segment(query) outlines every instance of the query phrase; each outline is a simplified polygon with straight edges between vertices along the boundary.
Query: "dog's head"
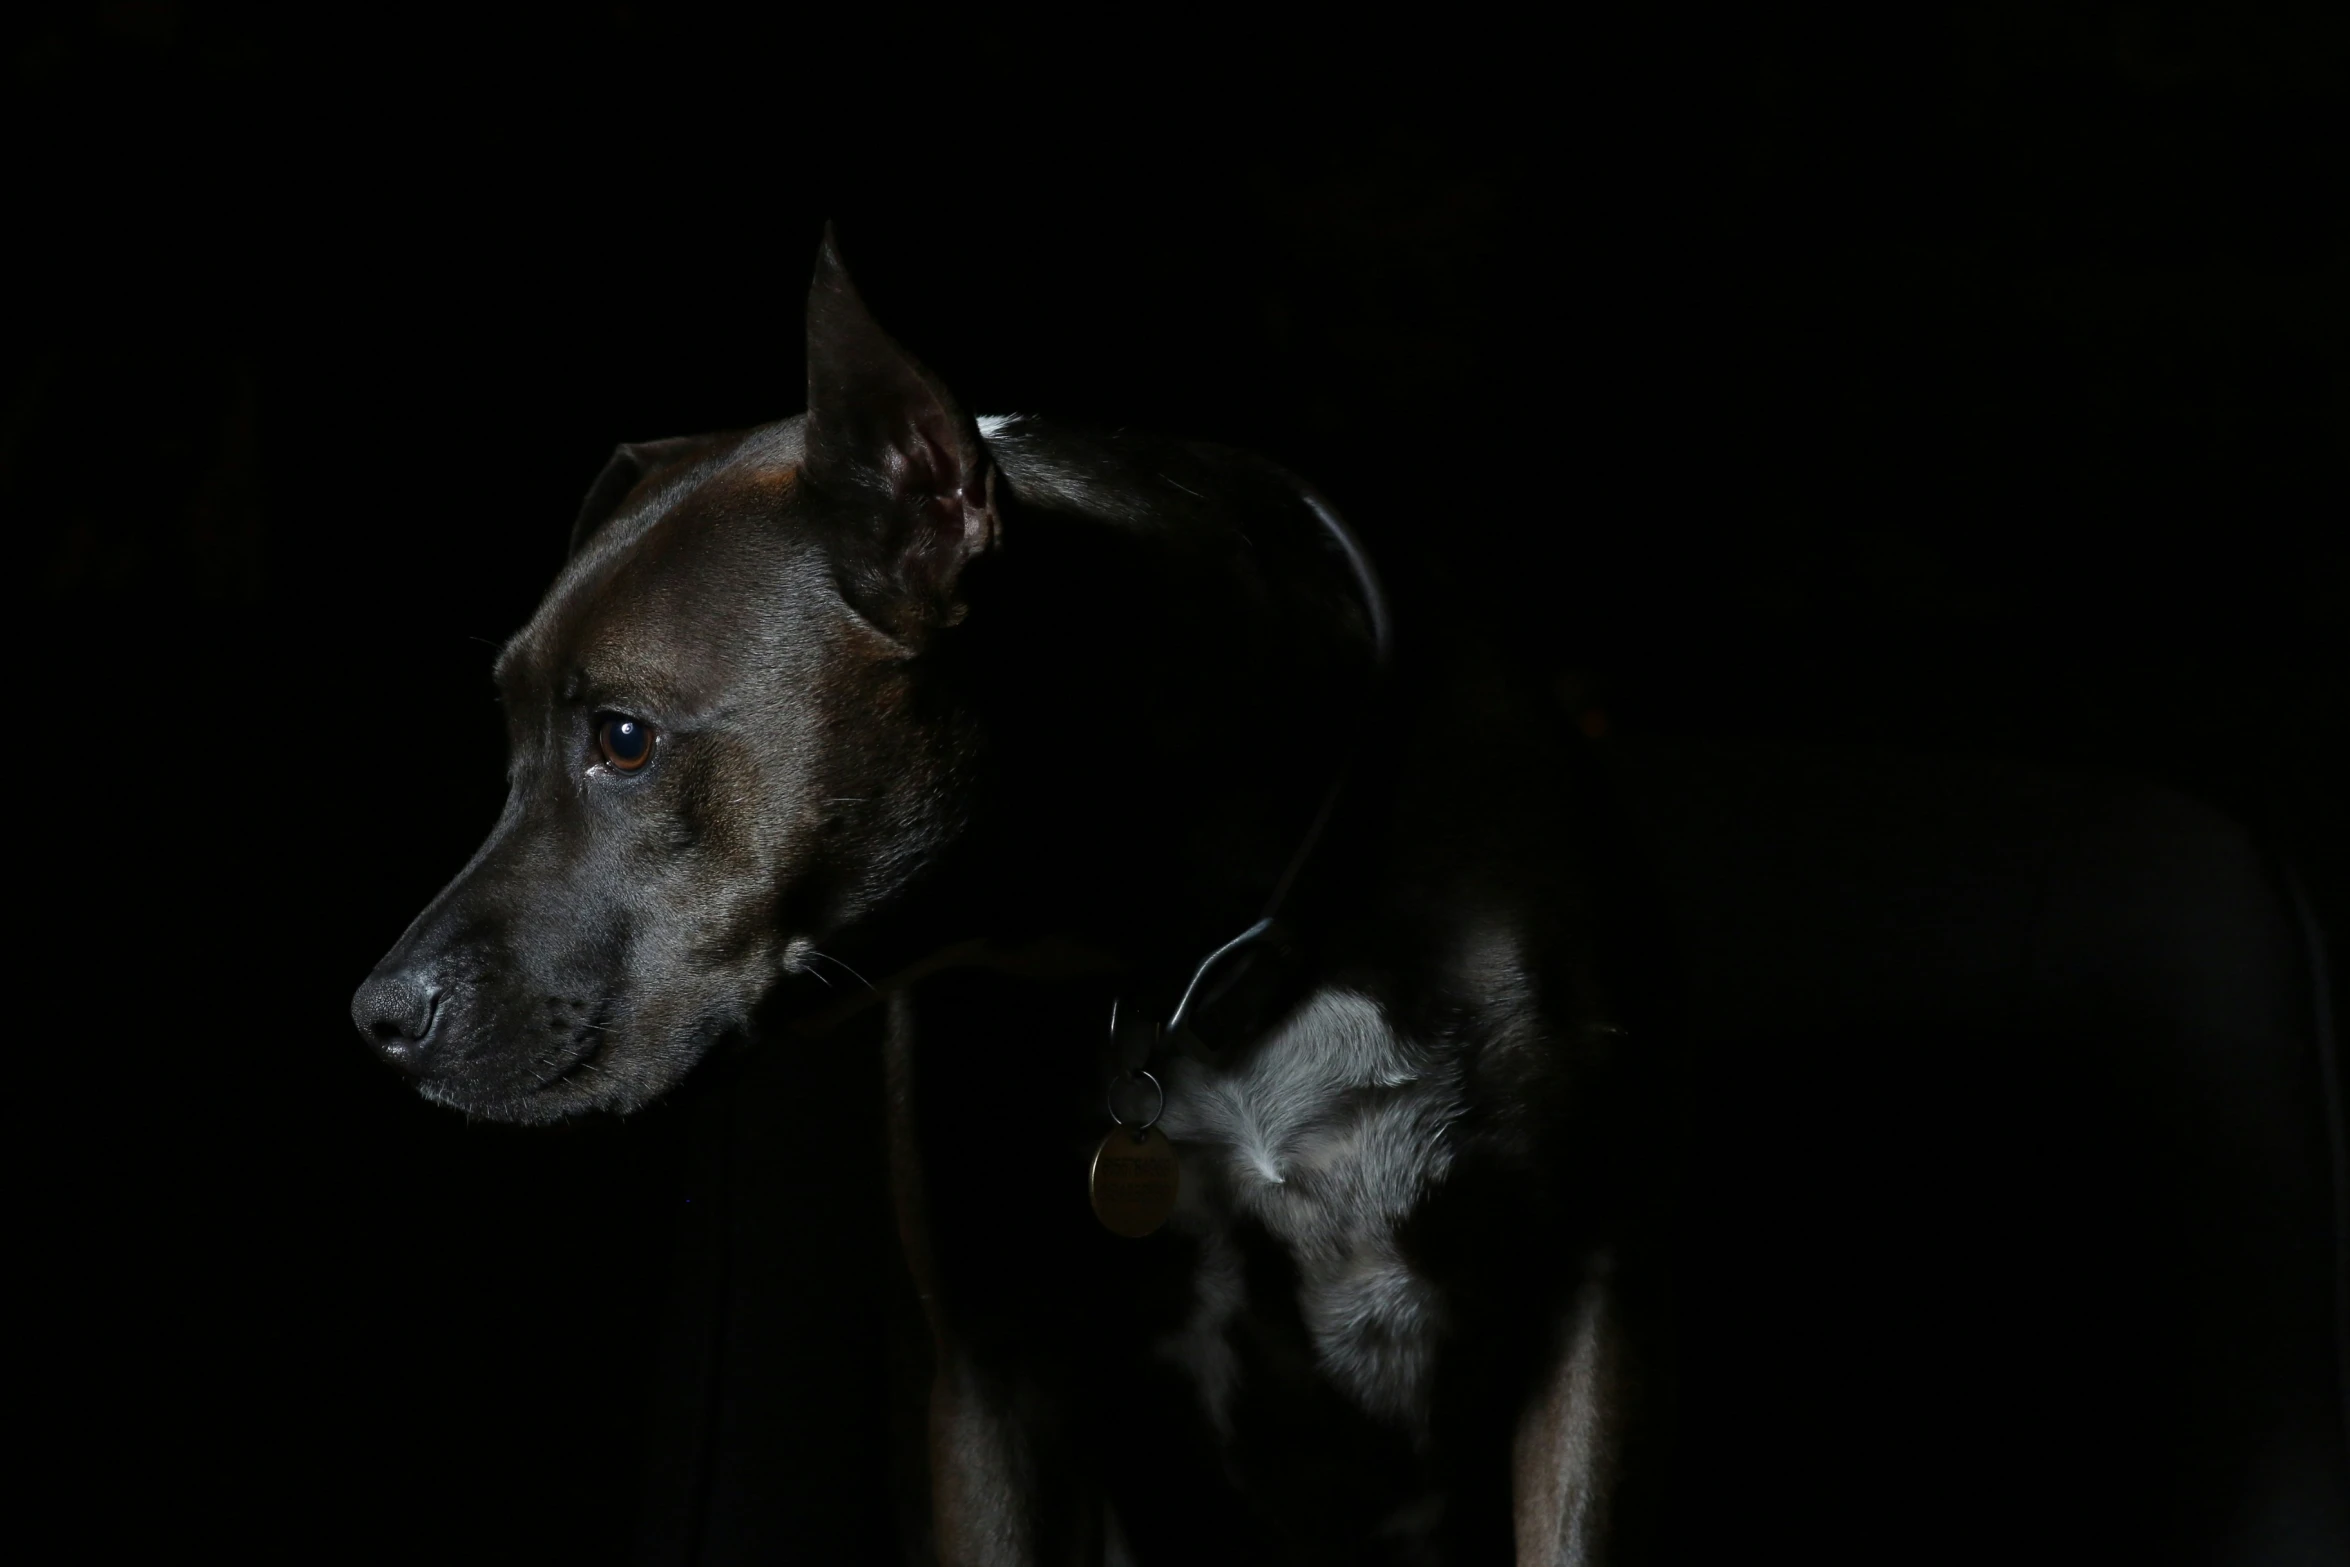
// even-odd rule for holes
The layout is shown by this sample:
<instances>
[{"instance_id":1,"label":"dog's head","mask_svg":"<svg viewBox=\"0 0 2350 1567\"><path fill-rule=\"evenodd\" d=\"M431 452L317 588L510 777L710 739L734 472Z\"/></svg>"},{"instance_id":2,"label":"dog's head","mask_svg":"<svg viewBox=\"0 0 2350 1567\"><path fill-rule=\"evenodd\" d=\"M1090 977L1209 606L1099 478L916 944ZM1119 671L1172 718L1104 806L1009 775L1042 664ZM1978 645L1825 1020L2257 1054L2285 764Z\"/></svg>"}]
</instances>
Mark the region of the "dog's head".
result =
<instances>
[{"instance_id":1,"label":"dog's head","mask_svg":"<svg viewBox=\"0 0 2350 1567\"><path fill-rule=\"evenodd\" d=\"M822 960L815 945L888 902L959 836L980 740L969 713L927 673L925 649L963 617L966 569L998 542L997 476L975 420L867 314L826 238L808 312L809 413L761 430L622 447L593 487L574 531L571 559L530 622L501 653L496 670L510 729L509 797L487 841L358 989L352 1012L361 1032L437 1101L496 1118L542 1122L587 1109L631 1110L672 1087L719 1036L743 1026L780 977Z\"/></svg>"}]
</instances>

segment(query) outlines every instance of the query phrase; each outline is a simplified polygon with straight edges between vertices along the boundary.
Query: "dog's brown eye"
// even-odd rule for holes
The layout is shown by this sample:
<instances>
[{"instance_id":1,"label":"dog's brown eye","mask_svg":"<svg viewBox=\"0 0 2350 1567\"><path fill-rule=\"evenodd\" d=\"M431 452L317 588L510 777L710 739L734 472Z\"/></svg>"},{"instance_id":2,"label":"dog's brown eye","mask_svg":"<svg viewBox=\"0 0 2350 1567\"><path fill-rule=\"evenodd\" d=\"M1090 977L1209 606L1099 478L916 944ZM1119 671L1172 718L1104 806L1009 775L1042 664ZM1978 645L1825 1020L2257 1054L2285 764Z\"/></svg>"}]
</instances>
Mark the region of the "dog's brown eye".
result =
<instances>
[{"instance_id":1,"label":"dog's brown eye","mask_svg":"<svg viewBox=\"0 0 2350 1567\"><path fill-rule=\"evenodd\" d=\"M619 772L632 772L642 767L653 753L654 731L642 721L618 715L603 715L597 733L597 745L606 763Z\"/></svg>"}]
</instances>

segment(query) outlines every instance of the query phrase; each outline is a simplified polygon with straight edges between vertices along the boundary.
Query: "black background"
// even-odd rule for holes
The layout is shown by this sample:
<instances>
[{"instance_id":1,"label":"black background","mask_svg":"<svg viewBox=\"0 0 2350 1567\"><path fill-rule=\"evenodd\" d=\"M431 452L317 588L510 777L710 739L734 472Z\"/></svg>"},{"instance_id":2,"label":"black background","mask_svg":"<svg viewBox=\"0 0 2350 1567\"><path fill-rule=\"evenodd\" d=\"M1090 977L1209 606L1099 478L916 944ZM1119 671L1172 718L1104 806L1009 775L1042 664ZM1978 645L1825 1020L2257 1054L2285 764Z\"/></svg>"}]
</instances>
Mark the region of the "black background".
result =
<instances>
[{"instance_id":1,"label":"black background","mask_svg":"<svg viewBox=\"0 0 2350 1567\"><path fill-rule=\"evenodd\" d=\"M606 5L534 17L412 7L315 15L152 3L60 10L11 41L12 272L0 506L22 548L14 736L33 1009L12 1110L31 1325L19 1331L42 1470L88 1531L240 1539L239 1554L616 1559L631 1529L637 1435L681 1170L679 1111L562 1133L473 1126L418 1103L351 1035L346 997L494 816L503 737L486 670L557 564L572 508L612 443L779 418L801 407L800 303L819 226L829 216L876 312L979 410L1054 413L1254 445L1315 477L1360 526L1415 613L1448 601L1504 632L1595 731L1772 736L2112 765L2174 784L2243 818L2297 863L2339 948L2350 903L2350 641L2344 21L2320 5L2070 6L2009 0L1852 19L1819 8L1554 17L1516 31L1362 15L1311 35L1169 13L1155 23L924 22Z\"/></svg>"}]
</instances>

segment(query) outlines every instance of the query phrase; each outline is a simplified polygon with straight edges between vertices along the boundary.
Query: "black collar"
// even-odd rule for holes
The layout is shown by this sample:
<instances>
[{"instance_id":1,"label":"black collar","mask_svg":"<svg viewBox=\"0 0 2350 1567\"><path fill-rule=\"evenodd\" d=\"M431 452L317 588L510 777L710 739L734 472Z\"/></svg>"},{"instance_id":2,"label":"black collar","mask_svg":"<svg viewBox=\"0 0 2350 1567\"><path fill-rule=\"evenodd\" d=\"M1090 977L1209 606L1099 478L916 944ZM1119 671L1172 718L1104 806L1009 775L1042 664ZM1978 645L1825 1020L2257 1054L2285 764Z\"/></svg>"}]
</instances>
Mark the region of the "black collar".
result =
<instances>
[{"instance_id":1,"label":"black collar","mask_svg":"<svg viewBox=\"0 0 2350 1567\"><path fill-rule=\"evenodd\" d=\"M1306 482L1295 479L1297 494L1353 575L1373 638L1373 660L1354 734L1346 746L1312 818L1282 870L1256 920L1200 959L1162 1017L1153 1007L1113 1004L1109 1048L1112 1073L1142 1070L1163 1053L1172 1052L1213 1062L1258 1033L1281 1001L1293 992L1298 945L1280 921L1281 909L1330 824L1357 763L1393 661L1393 628L1385 592L1367 551L1329 502Z\"/></svg>"}]
</instances>

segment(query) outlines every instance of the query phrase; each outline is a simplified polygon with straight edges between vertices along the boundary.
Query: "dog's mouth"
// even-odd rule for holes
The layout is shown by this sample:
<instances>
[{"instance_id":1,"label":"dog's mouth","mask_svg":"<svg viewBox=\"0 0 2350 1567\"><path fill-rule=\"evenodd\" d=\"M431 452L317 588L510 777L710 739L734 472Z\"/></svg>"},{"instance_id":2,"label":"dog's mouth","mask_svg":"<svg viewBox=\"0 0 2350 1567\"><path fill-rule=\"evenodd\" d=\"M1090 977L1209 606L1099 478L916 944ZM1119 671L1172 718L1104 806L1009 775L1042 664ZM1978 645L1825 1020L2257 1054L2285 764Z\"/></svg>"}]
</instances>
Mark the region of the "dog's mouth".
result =
<instances>
[{"instance_id":1,"label":"dog's mouth","mask_svg":"<svg viewBox=\"0 0 2350 1567\"><path fill-rule=\"evenodd\" d=\"M613 1049L612 1019L615 1010L608 997L566 1019L561 1002L550 1003L551 1020L566 1025L560 1047L537 1058L533 1065L534 1081L526 1096L534 1097L577 1083L586 1086L605 1075L605 1063Z\"/></svg>"},{"instance_id":2,"label":"dog's mouth","mask_svg":"<svg viewBox=\"0 0 2350 1567\"><path fill-rule=\"evenodd\" d=\"M737 1029L719 1008L671 1021L656 1008L649 1017L625 989L596 999L538 997L519 1018L510 1009L501 1028L486 1020L467 1041L454 1040L415 1084L424 1099L472 1117L521 1124L548 1124L600 1113L628 1115L662 1097Z\"/></svg>"},{"instance_id":3,"label":"dog's mouth","mask_svg":"<svg viewBox=\"0 0 2350 1567\"><path fill-rule=\"evenodd\" d=\"M524 1072L506 1076L503 1082L463 1070L420 1082L417 1087L425 1099L470 1116L521 1123L548 1123L584 1113L623 1098L612 1062L612 1047L601 1037L532 1058Z\"/></svg>"},{"instance_id":4,"label":"dog's mouth","mask_svg":"<svg viewBox=\"0 0 2350 1567\"><path fill-rule=\"evenodd\" d=\"M599 1041L569 1055L569 1059L541 1059L537 1064L538 1071L528 1091L530 1095L544 1094L603 1074L597 1058L604 1053L605 1047Z\"/></svg>"},{"instance_id":5,"label":"dog's mouth","mask_svg":"<svg viewBox=\"0 0 2350 1567\"><path fill-rule=\"evenodd\" d=\"M620 1010L611 998L589 1001L549 996L538 1001L534 1035L523 1047L450 1050L444 1068L427 1073L418 1086L426 1098L470 1115L529 1122L557 1120L618 1097L619 1032L614 1025Z\"/></svg>"}]
</instances>

